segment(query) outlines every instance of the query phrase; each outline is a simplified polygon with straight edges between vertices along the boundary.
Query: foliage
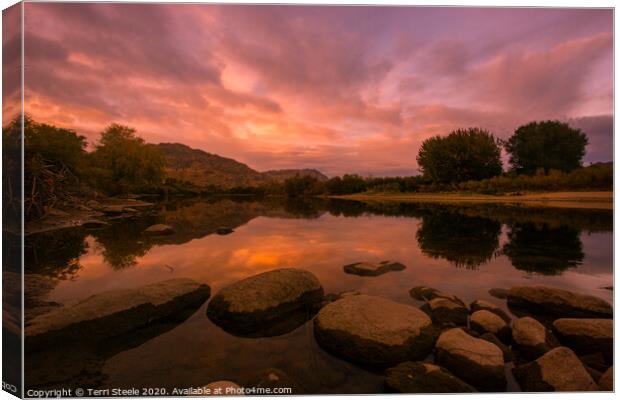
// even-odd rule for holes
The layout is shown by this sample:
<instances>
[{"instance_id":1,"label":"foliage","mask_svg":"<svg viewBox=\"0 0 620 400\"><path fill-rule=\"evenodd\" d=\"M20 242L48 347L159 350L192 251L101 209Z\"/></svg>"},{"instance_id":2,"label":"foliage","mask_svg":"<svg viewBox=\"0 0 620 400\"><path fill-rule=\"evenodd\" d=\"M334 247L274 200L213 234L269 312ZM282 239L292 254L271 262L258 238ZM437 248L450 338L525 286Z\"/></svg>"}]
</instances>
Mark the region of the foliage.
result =
<instances>
[{"instance_id":1,"label":"foliage","mask_svg":"<svg viewBox=\"0 0 620 400\"><path fill-rule=\"evenodd\" d=\"M502 173L502 165L500 157L501 152L499 144L493 135L487 131L479 128L470 128L466 129L459 129L444 137L438 136L432 137L424 141L417 155L417 161L424 175L435 183L450 183L489 178Z\"/></svg>"},{"instance_id":2,"label":"foliage","mask_svg":"<svg viewBox=\"0 0 620 400\"><path fill-rule=\"evenodd\" d=\"M325 192L325 187L323 183L313 176L307 175L300 176L299 174L284 181L284 191L288 197L305 196L315 196Z\"/></svg>"},{"instance_id":3,"label":"foliage","mask_svg":"<svg viewBox=\"0 0 620 400\"><path fill-rule=\"evenodd\" d=\"M328 193L336 195L343 195L347 194L360 193L365 191L367 187L365 179L358 175L345 174L341 177L335 177L327 181L326 186Z\"/></svg>"},{"instance_id":4,"label":"foliage","mask_svg":"<svg viewBox=\"0 0 620 400\"><path fill-rule=\"evenodd\" d=\"M505 144L505 149L510 155L510 163L513 170L519 173L532 174L542 168L546 174L552 170L557 170L568 172L581 166L581 161L585 153L585 149L589 139L581 130L570 127L567 123L556 121L542 121L540 122L531 122L518 128Z\"/></svg>"},{"instance_id":5,"label":"foliage","mask_svg":"<svg viewBox=\"0 0 620 400\"><path fill-rule=\"evenodd\" d=\"M93 173L96 185L112 194L121 194L135 192L147 192L155 190L162 185L164 177L165 158L162 153L155 148L146 144L143 140L135 135L135 129L117 124L111 124L102 133L98 144L92 155L94 167Z\"/></svg>"}]
</instances>

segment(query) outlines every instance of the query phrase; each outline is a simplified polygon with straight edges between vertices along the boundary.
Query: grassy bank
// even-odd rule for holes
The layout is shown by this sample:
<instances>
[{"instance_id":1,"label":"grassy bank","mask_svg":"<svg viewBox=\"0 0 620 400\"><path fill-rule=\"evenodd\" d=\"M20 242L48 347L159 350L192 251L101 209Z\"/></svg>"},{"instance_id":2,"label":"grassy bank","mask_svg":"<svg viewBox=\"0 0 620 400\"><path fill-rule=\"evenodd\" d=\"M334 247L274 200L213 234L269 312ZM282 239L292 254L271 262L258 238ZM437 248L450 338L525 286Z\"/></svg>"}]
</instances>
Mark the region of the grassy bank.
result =
<instances>
[{"instance_id":1,"label":"grassy bank","mask_svg":"<svg viewBox=\"0 0 620 400\"><path fill-rule=\"evenodd\" d=\"M613 209L613 191L559 191L557 192L528 192L516 194L490 195L460 192L438 193L362 193L349 195L331 196L327 197L353 200L366 201L436 202L441 203L457 203L461 202L474 203L507 203L528 206L536 206L570 208L607 209Z\"/></svg>"}]
</instances>

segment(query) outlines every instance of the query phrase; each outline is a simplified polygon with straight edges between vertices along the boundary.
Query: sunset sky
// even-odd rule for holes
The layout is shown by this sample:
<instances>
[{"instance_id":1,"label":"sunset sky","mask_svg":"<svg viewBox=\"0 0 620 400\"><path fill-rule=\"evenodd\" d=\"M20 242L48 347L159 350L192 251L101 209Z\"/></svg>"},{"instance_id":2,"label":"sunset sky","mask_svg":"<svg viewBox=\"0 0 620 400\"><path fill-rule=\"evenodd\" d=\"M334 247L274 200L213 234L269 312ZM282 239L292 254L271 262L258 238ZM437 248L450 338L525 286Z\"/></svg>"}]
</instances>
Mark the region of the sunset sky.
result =
<instances>
[{"instance_id":1,"label":"sunset sky","mask_svg":"<svg viewBox=\"0 0 620 400\"><path fill-rule=\"evenodd\" d=\"M243 162L258 170L285 168L317 168L330 176L347 172L378 175L409 175L417 173L416 154L422 141L432 135L445 134L457 127L481 126L505 139L521 124L537 119L563 119L583 129L591 137L586 162L612 160L613 40L611 10L354 7L73 4L27 3L25 12L26 86L26 112L37 120L75 129L94 142L105 125L116 122L133 126L148 142L179 142ZM5 44L17 38L5 38Z\"/></svg>"}]
</instances>

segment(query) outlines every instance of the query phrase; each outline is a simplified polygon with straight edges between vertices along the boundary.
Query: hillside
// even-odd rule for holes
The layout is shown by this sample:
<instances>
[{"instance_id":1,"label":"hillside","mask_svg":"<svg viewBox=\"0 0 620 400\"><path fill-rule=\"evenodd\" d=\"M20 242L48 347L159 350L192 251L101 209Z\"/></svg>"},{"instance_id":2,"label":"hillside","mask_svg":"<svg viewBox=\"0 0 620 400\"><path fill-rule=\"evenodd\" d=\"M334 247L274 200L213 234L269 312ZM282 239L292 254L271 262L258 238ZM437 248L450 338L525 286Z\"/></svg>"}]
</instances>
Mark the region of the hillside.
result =
<instances>
[{"instance_id":1,"label":"hillside","mask_svg":"<svg viewBox=\"0 0 620 400\"><path fill-rule=\"evenodd\" d=\"M212 185L222 188L245 187L255 187L273 181L281 182L296 175L310 175L322 181L329 179L323 174L315 169L297 169L273 170L262 173L255 170L244 164L232 159L223 157L177 143L162 143L155 145L166 157L166 175L181 181L190 182L200 187Z\"/></svg>"},{"instance_id":2,"label":"hillside","mask_svg":"<svg viewBox=\"0 0 620 400\"><path fill-rule=\"evenodd\" d=\"M305 176L311 176L315 178L320 181L327 181L329 178L319 171L315 169L284 169L280 170L270 170L262 173L264 176L272 179L279 182L282 182L289 178L295 177L296 175Z\"/></svg>"}]
</instances>

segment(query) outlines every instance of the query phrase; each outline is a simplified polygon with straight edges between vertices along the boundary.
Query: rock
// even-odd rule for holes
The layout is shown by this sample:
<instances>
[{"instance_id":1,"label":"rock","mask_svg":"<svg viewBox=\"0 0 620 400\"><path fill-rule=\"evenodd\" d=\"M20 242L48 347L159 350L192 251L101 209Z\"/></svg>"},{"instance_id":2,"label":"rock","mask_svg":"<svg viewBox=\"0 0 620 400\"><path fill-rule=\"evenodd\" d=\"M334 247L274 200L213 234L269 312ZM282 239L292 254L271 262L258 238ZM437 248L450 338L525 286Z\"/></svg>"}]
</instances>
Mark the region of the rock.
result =
<instances>
[{"instance_id":1,"label":"rock","mask_svg":"<svg viewBox=\"0 0 620 400\"><path fill-rule=\"evenodd\" d=\"M257 384L250 385L259 388L268 388L272 390L283 388L289 388L292 392L286 394L304 394L301 385L290 377L284 372L275 368L270 368L260 372Z\"/></svg>"},{"instance_id":2,"label":"rock","mask_svg":"<svg viewBox=\"0 0 620 400\"><path fill-rule=\"evenodd\" d=\"M502 350L504 357L504 362L509 362L513 360L513 354L511 349L505 344L501 341L493 334L489 332L487 332L479 336L482 339L494 344Z\"/></svg>"},{"instance_id":3,"label":"rock","mask_svg":"<svg viewBox=\"0 0 620 400\"><path fill-rule=\"evenodd\" d=\"M602 376L602 373L595 369L590 367L587 365L582 363L584 367L594 382L598 382Z\"/></svg>"},{"instance_id":4,"label":"rock","mask_svg":"<svg viewBox=\"0 0 620 400\"><path fill-rule=\"evenodd\" d=\"M437 298L445 298L451 300L464 306L466 305L456 296L446 294L436 289L423 286L418 286L413 288L409 292L410 296L415 299L421 301L428 301Z\"/></svg>"},{"instance_id":5,"label":"rock","mask_svg":"<svg viewBox=\"0 0 620 400\"><path fill-rule=\"evenodd\" d=\"M58 209L52 208L48 208L47 211L47 215L55 217L69 217L70 215L69 213Z\"/></svg>"},{"instance_id":6,"label":"rock","mask_svg":"<svg viewBox=\"0 0 620 400\"><path fill-rule=\"evenodd\" d=\"M226 235L230 234L234 232L234 229L229 227L219 227L216 229L216 233L219 235Z\"/></svg>"},{"instance_id":7,"label":"rock","mask_svg":"<svg viewBox=\"0 0 620 400\"><path fill-rule=\"evenodd\" d=\"M452 326L466 326L469 313L468 309L462 305L450 299L441 297L437 297L427 302L420 308L432 318L433 322L443 327Z\"/></svg>"},{"instance_id":8,"label":"rock","mask_svg":"<svg viewBox=\"0 0 620 400\"><path fill-rule=\"evenodd\" d=\"M573 351L565 347L557 347L534 361L517 367L513 369L513 373L522 390L529 392L570 391L594 391L598 389L597 385L584 367Z\"/></svg>"},{"instance_id":9,"label":"rock","mask_svg":"<svg viewBox=\"0 0 620 400\"><path fill-rule=\"evenodd\" d=\"M126 206L122 205L106 205L101 208L101 211L106 214L113 215L121 214L125 212L125 210Z\"/></svg>"},{"instance_id":10,"label":"rock","mask_svg":"<svg viewBox=\"0 0 620 400\"><path fill-rule=\"evenodd\" d=\"M222 380L223 381L217 381L210 383L203 387L202 391L204 395L221 395L236 396L243 395L242 388L237 384L235 382Z\"/></svg>"},{"instance_id":11,"label":"rock","mask_svg":"<svg viewBox=\"0 0 620 400\"><path fill-rule=\"evenodd\" d=\"M506 322L506 321L494 313L486 310L480 310L472 313L470 320L470 325L472 329L482 334L486 332L492 333L504 343L509 343L511 339L511 331L510 327Z\"/></svg>"},{"instance_id":12,"label":"rock","mask_svg":"<svg viewBox=\"0 0 620 400\"><path fill-rule=\"evenodd\" d=\"M161 319L173 316L185 309L204 303L210 295L210 288L193 280L185 278L176 278L133 289L116 289L93 295L74 305L60 307L31 319L26 329L26 338L30 351L35 346L55 345L61 342L80 342L86 340L94 341L127 333Z\"/></svg>"},{"instance_id":13,"label":"rock","mask_svg":"<svg viewBox=\"0 0 620 400\"><path fill-rule=\"evenodd\" d=\"M85 205L89 208L93 210L100 210L102 207L101 203L95 200L88 200Z\"/></svg>"},{"instance_id":14,"label":"rock","mask_svg":"<svg viewBox=\"0 0 620 400\"><path fill-rule=\"evenodd\" d=\"M431 352L435 337L435 330L429 317L417 308L379 297L363 295L349 296L325 306L314 319L314 331L317 342L326 350L345 359L364 365L381 367L394 365L407 360L419 360Z\"/></svg>"},{"instance_id":15,"label":"rock","mask_svg":"<svg viewBox=\"0 0 620 400\"><path fill-rule=\"evenodd\" d=\"M554 332L562 344L574 350L577 354L584 355L595 353L602 353L607 363L611 363L613 358L613 319L581 319L563 318L553 321Z\"/></svg>"},{"instance_id":16,"label":"rock","mask_svg":"<svg viewBox=\"0 0 620 400\"><path fill-rule=\"evenodd\" d=\"M490 295L496 298L501 299L507 299L509 291L508 289L498 288L493 288L488 291Z\"/></svg>"},{"instance_id":17,"label":"rock","mask_svg":"<svg viewBox=\"0 0 620 400\"><path fill-rule=\"evenodd\" d=\"M508 325L511 321L511 319L506 312L505 312L498 306L490 302L483 300L476 300L470 304L470 311L473 313L477 311L484 310L489 311L497 315L502 318Z\"/></svg>"},{"instance_id":18,"label":"rock","mask_svg":"<svg viewBox=\"0 0 620 400\"><path fill-rule=\"evenodd\" d=\"M81 226L88 229L92 229L101 228L109 225L108 223L103 221L93 219L91 220L82 221Z\"/></svg>"},{"instance_id":19,"label":"rock","mask_svg":"<svg viewBox=\"0 0 620 400\"><path fill-rule=\"evenodd\" d=\"M431 363L419 362L404 362L386 371L386 378L385 385L388 391L399 393L461 393L476 392L476 389L461 380L453 375L446 369Z\"/></svg>"},{"instance_id":20,"label":"rock","mask_svg":"<svg viewBox=\"0 0 620 400\"><path fill-rule=\"evenodd\" d=\"M555 341L548 330L538 321L530 317L524 317L516 320L513 324L512 330L513 344L513 348L518 351L520 356L527 360L533 360L541 356L556 346Z\"/></svg>"},{"instance_id":21,"label":"rock","mask_svg":"<svg viewBox=\"0 0 620 400\"><path fill-rule=\"evenodd\" d=\"M158 224L148 227L143 233L146 235L152 236L169 235L173 234L175 232L173 228L171 226L163 224Z\"/></svg>"},{"instance_id":22,"label":"rock","mask_svg":"<svg viewBox=\"0 0 620 400\"><path fill-rule=\"evenodd\" d=\"M546 314L560 317L591 318L612 318L613 312L612 306L604 300L593 296L580 294L561 289L543 286L522 286L511 288L508 295L508 305L517 308L524 308L529 310L535 314Z\"/></svg>"},{"instance_id":23,"label":"rock","mask_svg":"<svg viewBox=\"0 0 620 400\"><path fill-rule=\"evenodd\" d=\"M231 333L239 335L245 335L260 331L289 318L298 312L305 316L308 307L323 300L323 289L319 281L311 272L299 269L277 269L249 277L222 288L211 300L206 313L214 323Z\"/></svg>"},{"instance_id":24,"label":"rock","mask_svg":"<svg viewBox=\"0 0 620 400\"><path fill-rule=\"evenodd\" d=\"M455 328L443 332L439 337L436 344L436 362L449 370L455 375L464 381L482 391L504 391L507 385L504 369L504 357L501 349L495 345L485 340L472 337L459 328Z\"/></svg>"},{"instance_id":25,"label":"rock","mask_svg":"<svg viewBox=\"0 0 620 400\"><path fill-rule=\"evenodd\" d=\"M613 391L613 367L609 367L606 372L602 374L602 375L598 382L599 388L604 391Z\"/></svg>"},{"instance_id":26,"label":"rock","mask_svg":"<svg viewBox=\"0 0 620 400\"><path fill-rule=\"evenodd\" d=\"M405 265L401 263L392 261L383 261L379 263L360 262L346 265L343 268L344 272L349 274L353 274L361 276L378 276L386 273L392 271L400 271L406 269Z\"/></svg>"}]
</instances>

